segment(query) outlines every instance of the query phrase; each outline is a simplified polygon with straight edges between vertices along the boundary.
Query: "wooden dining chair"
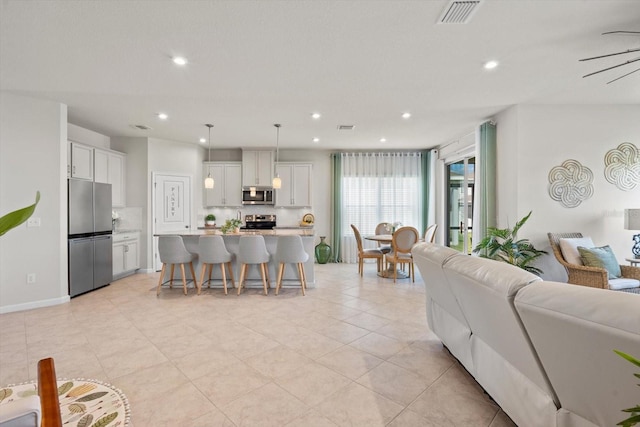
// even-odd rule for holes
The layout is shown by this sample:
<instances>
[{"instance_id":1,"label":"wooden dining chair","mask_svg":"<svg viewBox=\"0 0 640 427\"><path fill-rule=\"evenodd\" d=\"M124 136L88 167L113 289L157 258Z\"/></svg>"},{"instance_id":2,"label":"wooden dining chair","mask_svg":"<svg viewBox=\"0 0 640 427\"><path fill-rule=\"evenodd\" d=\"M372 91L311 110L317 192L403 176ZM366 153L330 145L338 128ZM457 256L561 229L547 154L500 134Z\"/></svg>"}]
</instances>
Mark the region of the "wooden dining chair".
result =
<instances>
[{"instance_id":1,"label":"wooden dining chair","mask_svg":"<svg viewBox=\"0 0 640 427\"><path fill-rule=\"evenodd\" d=\"M417 229L413 227L406 226L400 228L393 233L391 246L393 251L385 255L385 268L388 268L388 263L399 264L409 264L409 277L411 277L413 282L415 282L415 270L411 251L413 247L419 240L419 233ZM394 266L394 284L397 280L397 266Z\"/></svg>"},{"instance_id":2,"label":"wooden dining chair","mask_svg":"<svg viewBox=\"0 0 640 427\"><path fill-rule=\"evenodd\" d=\"M430 224L425 231L424 238L424 242L430 243L434 243L435 239L436 232L438 227L438 224Z\"/></svg>"},{"instance_id":3,"label":"wooden dining chair","mask_svg":"<svg viewBox=\"0 0 640 427\"><path fill-rule=\"evenodd\" d=\"M368 258L372 259L376 259L377 265L377 271L380 272L384 255L382 251L378 248L370 249L364 249L361 235L359 231L355 225L351 224L355 237L358 249L358 261L359 267L358 267L360 276L363 276L363 263L364 259Z\"/></svg>"},{"instance_id":4,"label":"wooden dining chair","mask_svg":"<svg viewBox=\"0 0 640 427\"><path fill-rule=\"evenodd\" d=\"M392 224L387 222L382 222L377 225L375 229L375 235L391 234ZM391 248L390 244L383 244L382 242L378 242L378 247L384 254L390 252Z\"/></svg>"}]
</instances>

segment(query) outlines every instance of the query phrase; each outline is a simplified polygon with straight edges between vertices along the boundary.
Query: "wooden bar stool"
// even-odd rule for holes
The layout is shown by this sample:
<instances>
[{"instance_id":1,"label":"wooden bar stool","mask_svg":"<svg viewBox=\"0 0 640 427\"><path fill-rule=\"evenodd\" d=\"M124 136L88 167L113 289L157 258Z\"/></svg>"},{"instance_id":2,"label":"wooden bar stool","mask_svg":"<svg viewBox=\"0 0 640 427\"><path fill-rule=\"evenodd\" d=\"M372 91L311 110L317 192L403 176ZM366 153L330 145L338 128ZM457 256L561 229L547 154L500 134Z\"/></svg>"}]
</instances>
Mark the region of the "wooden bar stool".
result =
<instances>
[{"instance_id":1,"label":"wooden bar stool","mask_svg":"<svg viewBox=\"0 0 640 427\"><path fill-rule=\"evenodd\" d=\"M212 278L212 272L214 264L219 264L221 270L223 287L225 295L227 295L227 281L226 277L225 266L227 267L233 288L235 285L231 262L233 258L233 254L228 251L225 245L224 240L220 235L199 236L199 258L202 265L200 280L200 286L197 294L205 283L204 278L207 267L209 267L209 271L207 283L209 289Z\"/></svg>"},{"instance_id":2,"label":"wooden bar stool","mask_svg":"<svg viewBox=\"0 0 640 427\"><path fill-rule=\"evenodd\" d=\"M270 259L270 255L267 250L263 235L244 235L239 237L239 246L238 263L241 265L240 270L240 277L237 294L240 294L246 279L248 264L258 264L260 269L264 290L264 294L268 295L268 287L270 287L270 283L268 275L268 263Z\"/></svg>"},{"instance_id":3,"label":"wooden bar stool","mask_svg":"<svg viewBox=\"0 0 640 427\"><path fill-rule=\"evenodd\" d=\"M298 271L303 296L305 295L306 283L306 278L304 270L304 263L309 259L309 255L304 249L301 237L297 235L293 235L291 236L280 236L278 237L275 260L279 265L276 290L276 294L277 296L281 287L286 263L296 264Z\"/></svg>"},{"instance_id":4,"label":"wooden bar stool","mask_svg":"<svg viewBox=\"0 0 640 427\"><path fill-rule=\"evenodd\" d=\"M159 236L158 249L161 263L163 263L157 288L157 295L159 295L163 280L167 264L171 265L169 283L172 288L174 268L175 264L179 264L181 269L184 294L187 295L187 282L185 273L184 264L189 264L193 282L199 294L200 288L197 282L193 266L193 262L198 256L187 251L181 236Z\"/></svg>"}]
</instances>

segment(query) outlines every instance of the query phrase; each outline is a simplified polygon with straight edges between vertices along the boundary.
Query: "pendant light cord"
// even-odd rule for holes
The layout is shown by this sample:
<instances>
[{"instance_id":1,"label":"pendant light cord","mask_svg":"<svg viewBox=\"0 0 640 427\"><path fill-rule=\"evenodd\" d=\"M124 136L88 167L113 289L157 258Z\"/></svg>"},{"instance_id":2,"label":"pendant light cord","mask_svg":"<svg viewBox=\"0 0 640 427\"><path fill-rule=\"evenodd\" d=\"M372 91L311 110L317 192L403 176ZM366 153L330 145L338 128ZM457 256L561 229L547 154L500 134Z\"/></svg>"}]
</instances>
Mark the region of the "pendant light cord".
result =
<instances>
[{"instance_id":1,"label":"pendant light cord","mask_svg":"<svg viewBox=\"0 0 640 427\"><path fill-rule=\"evenodd\" d=\"M209 130L208 145L209 146L208 151L208 160L210 163L210 153L211 147L210 138L211 128L215 125L209 124L205 124L205 126L207 126Z\"/></svg>"}]
</instances>

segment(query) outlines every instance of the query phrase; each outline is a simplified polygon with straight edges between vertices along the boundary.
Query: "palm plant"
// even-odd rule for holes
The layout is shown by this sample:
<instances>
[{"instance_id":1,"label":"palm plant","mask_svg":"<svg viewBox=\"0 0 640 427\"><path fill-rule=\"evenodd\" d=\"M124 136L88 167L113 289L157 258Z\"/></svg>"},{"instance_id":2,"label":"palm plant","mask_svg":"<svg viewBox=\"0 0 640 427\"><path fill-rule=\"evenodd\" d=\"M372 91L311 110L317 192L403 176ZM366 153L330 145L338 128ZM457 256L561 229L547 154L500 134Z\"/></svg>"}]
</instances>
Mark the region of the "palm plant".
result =
<instances>
[{"instance_id":1,"label":"palm plant","mask_svg":"<svg viewBox=\"0 0 640 427\"><path fill-rule=\"evenodd\" d=\"M507 228L502 229L489 227L487 231L487 235L472 251L482 257L497 260L509 263L539 276L544 272L531 264L542 255L548 252L536 249L528 239L517 239L517 233L529 218L532 212L530 211L527 215L517 222L513 229Z\"/></svg>"},{"instance_id":2,"label":"palm plant","mask_svg":"<svg viewBox=\"0 0 640 427\"><path fill-rule=\"evenodd\" d=\"M625 427L630 427L634 426L640 422L640 404L634 407L622 410L623 412L631 414L630 417L618 423L617 425ZM617 354L632 363L638 367L640 367L640 360L637 359L623 352L616 350L612 350ZM636 373L635 372L634 376L640 379L640 374Z\"/></svg>"},{"instance_id":3,"label":"palm plant","mask_svg":"<svg viewBox=\"0 0 640 427\"><path fill-rule=\"evenodd\" d=\"M40 194L38 190L36 194L36 199L34 204L21 209L16 210L9 213L1 217L0 218L0 236L4 235L8 231L18 226L28 220L28 219L33 213L40 199Z\"/></svg>"}]
</instances>

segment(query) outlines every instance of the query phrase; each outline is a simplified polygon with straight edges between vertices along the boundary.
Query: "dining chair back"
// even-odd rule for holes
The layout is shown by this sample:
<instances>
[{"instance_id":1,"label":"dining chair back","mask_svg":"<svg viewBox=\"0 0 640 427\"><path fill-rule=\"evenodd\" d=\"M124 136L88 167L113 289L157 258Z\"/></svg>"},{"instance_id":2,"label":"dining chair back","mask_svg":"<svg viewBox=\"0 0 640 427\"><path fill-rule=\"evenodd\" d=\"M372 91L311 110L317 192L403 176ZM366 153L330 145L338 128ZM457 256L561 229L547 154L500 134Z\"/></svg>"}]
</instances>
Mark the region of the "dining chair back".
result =
<instances>
[{"instance_id":1,"label":"dining chair back","mask_svg":"<svg viewBox=\"0 0 640 427\"><path fill-rule=\"evenodd\" d=\"M375 234L378 235L391 234L392 224L387 222L382 222L377 225L375 229ZM391 244L383 244L382 242L378 242L378 247L383 253L387 253L391 251Z\"/></svg>"},{"instance_id":2,"label":"dining chair back","mask_svg":"<svg viewBox=\"0 0 640 427\"><path fill-rule=\"evenodd\" d=\"M228 251L226 247L222 236L216 235L199 236L199 256L202 267L200 281L200 287L204 286L204 278L207 267L209 267L209 271L207 283L209 288L212 278L212 272L214 264L219 264L221 270L222 280L225 296L228 292L227 288L226 269L228 270L232 285L235 287L233 272L231 262L233 258L233 254Z\"/></svg>"},{"instance_id":3,"label":"dining chair back","mask_svg":"<svg viewBox=\"0 0 640 427\"><path fill-rule=\"evenodd\" d=\"M354 233L354 234L358 249L358 262L359 274L363 277L363 261L367 258L376 259L377 267L377 271L379 272L381 268L382 261L384 256L383 252L379 248L371 249L364 249L361 235L358 229L355 225L351 224L351 227Z\"/></svg>"},{"instance_id":4,"label":"dining chair back","mask_svg":"<svg viewBox=\"0 0 640 427\"><path fill-rule=\"evenodd\" d=\"M436 232L438 227L438 224L432 224L427 227L427 228L424 235L424 241L428 243L434 243L435 239Z\"/></svg>"},{"instance_id":5,"label":"dining chair back","mask_svg":"<svg viewBox=\"0 0 640 427\"><path fill-rule=\"evenodd\" d=\"M173 280L174 268L176 264L180 265L182 275L183 289L185 296L187 293L187 283L184 265L189 264L190 269L194 285L199 293L200 289L196 280L193 264L193 262L199 255L191 253L186 249L181 236L160 236L158 240L158 249L160 260L163 263L157 288L157 295L159 295L167 265L171 265L169 283L172 288Z\"/></svg>"},{"instance_id":6,"label":"dining chair back","mask_svg":"<svg viewBox=\"0 0 640 427\"><path fill-rule=\"evenodd\" d=\"M403 264L409 264L409 276L412 277L412 281L415 282L415 270L411 250L413 247L419 240L419 233L417 229L409 226L405 226L396 230L392 237L392 244L391 242L392 251L385 255L386 263ZM393 268L394 274L394 284L397 280L397 268Z\"/></svg>"}]
</instances>

